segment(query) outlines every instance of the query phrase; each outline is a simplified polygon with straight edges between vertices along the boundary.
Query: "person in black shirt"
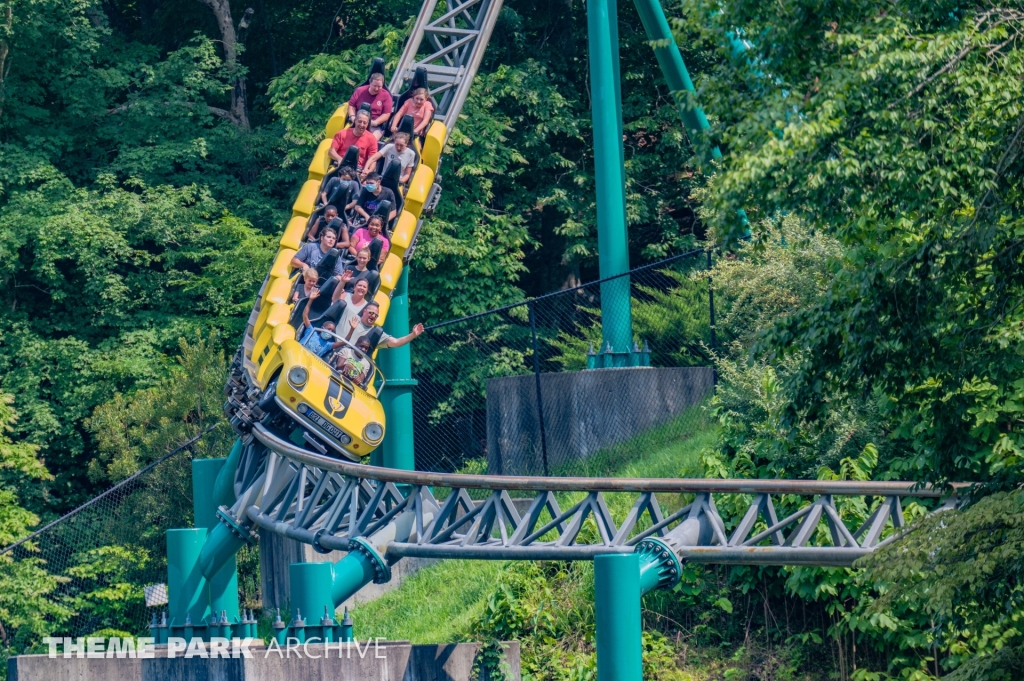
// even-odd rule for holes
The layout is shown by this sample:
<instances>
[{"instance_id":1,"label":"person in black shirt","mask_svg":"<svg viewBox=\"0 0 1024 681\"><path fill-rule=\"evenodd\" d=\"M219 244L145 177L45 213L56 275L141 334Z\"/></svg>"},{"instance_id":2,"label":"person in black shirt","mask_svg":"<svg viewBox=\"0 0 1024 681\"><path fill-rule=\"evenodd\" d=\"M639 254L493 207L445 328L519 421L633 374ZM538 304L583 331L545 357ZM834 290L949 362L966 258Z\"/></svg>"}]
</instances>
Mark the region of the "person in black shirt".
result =
<instances>
[{"instance_id":1,"label":"person in black shirt","mask_svg":"<svg viewBox=\"0 0 1024 681\"><path fill-rule=\"evenodd\" d=\"M342 250L347 249L349 245L349 233L347 225L339 216L337 209L334 205L329 205L324 208L323 213L316 221L309 230L307 237L309 241L316 241L320 232L325 226L334 229L338 236L335 248Z\"/></svg>"},{"instance_id":2,"label":"person in black shirt","mask_svg":"<svg viewBox=\"0 0 1024 681\"><path fill-rule=\"evenodd\" d=\"M342 183L357 181L356 172L350 167L346 166L339 169L336 175L328 180L320 194L320 205L332 204L336 206L345 205L346 201L341 201L342 197L339 193L347 187Z\"/></svg>"},{"instance_id":3,"label":"person in black shirt","mask_svg":"<svg viewBox=\"0 0 1024 681\"><path fill-rule=\"evenodd\" d=\"M381 176L377 173L371 173L366 176L366 181L363 186L363 190L356 201L350 205L365 221L374 213L383 201L390 201L391 209L386 221L390 223L395 217L397 213L394 193L388 188L381 186Z\"/></svg>"}]
</instances>

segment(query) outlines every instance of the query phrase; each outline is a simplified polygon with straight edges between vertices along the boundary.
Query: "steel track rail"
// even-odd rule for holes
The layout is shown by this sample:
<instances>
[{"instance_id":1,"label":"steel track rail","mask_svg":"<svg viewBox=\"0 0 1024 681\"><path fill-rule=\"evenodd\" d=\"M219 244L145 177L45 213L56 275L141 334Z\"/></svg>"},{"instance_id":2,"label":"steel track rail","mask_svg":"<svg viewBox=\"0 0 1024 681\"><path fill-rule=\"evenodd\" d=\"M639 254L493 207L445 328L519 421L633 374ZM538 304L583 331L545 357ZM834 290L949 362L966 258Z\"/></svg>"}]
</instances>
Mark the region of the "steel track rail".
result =
<instances>
[{"instance_id":1,"label":"steel track rail","mask_svg":"<svg viewBox=\"0 0 1024 681\"><path fill-rule=\"evenodd\" d=\"M554 478L449 474L396 470L351 463L304 450L257 423L253 430L254 444L266 456L265 474L251 483L257 493L243 494L232 515L273 533L312 545L317 551L348 550L350 540L371 536L400 517L412 519L415 540L390 542L385 553L390 563L406 557L514 560L590 560L600 554L633 552L643 543L658 539L669 543L680 560L720 564L852 566L856 560L891 542L905 526L903 499L929 503L945 498L944 508L955 505L960 484L943 489L906 482L607 478ZM632 508L618 524L608 508L609 495L631 495ZM670 513L661 510L658 495L675 499L682 493L693 501ZM835 499L856 499L865 512L855 515ZM716 505L715 497L728 499L732 517L722 517ZM775 505L788 509L789 516L778 518ZM448 491L441 502L433 496L435 490ZM691 531L697 532L681 544L677 538ZM572 505L563 511L558 502Z\"/></svg>"},{"instance_id":2,"label":"steel track rail","mask_svg":"<svg viewBox=\"0 0 1024 681\"><path fill-rule=\"evenodd\" d=\"M757 494L761 493L810 495L819 494L885 496L896 494L903 497L940 498L948 496L949 492L932 486L909 482L889 481L842 481L672 478L626 478L499 476L407 471L351 463L310 452L276 436L259 423L252 432L260 442L287 458L298 463L354 477L383 482L440 487L518 491L539 491L661 492L665 493L702 492ZM954 489L967 488L966 483L953 484Z\"/></svg>"}]
</instances>

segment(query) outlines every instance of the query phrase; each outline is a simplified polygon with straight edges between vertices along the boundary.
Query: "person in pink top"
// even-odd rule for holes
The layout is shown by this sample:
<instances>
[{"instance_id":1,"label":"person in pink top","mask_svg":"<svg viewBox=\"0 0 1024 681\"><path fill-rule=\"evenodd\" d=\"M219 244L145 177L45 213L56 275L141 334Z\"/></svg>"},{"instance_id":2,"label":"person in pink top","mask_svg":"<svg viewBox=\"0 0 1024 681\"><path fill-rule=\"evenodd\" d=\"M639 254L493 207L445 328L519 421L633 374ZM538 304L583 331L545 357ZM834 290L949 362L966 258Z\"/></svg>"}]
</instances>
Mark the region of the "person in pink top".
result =
<instances>
[{"instance_id":1,"label":"person in pink top","mask_svg":"<svg viewBox=\"0 0 1024 681\"><path fill-rule=\"evenodd\" d=\"M373 215L368 220L366 226L355 231L350 242L349 250L354 255L364 248L368 248L372 241L379 238L382 242L382 247L378 263L378 265L383 264L390 247L390 241L382 234L383 226L383 218L378 215Z\"/></svg>"},{"instance_id":2,"label":"person in pink top","mask_svg":"<svg viewBox=\"0 0 1024 681\"><path fill-rule=\"evenodd\" d=\"M429 94L427 88L417 88L413 93L412 97L405 102L394 117L391 128L393 133L397 131L402 118L406 115L412 115L414 119L414 134L420 136L424 134L432 119L434 107L429 98Z\"/></svg>"},{"instance_id":3,"label":"person in pink top","mask_svg":"<svg viewBox=\"0 0 1024 681\"><path fill-rule=\"evenodd\" d=\"M358 147L359 151L357 166L357 170L361 169L369 157L377 152L378 148L377 138L367 130L370 122L370 114L363 111L357 113L352 127L342 129L335 135L331 146L328 151L330 158L337 163L341 162L349 148L354 145Z\"/></svg>"},{"instance_id":4,"label":"person in pink top","mask_svg":"<svg viewBox=\"0 0 1024 681\"><path fill-rule=\"evenodd\" d=\"M367 85L357 87L349 101L348 117L350 122L354 121L355 115L362 104L366 103L370 105L370 114L371 120L369 126L370 132L379 140L384 132L384 127L393 110L393 100L391 95L385 87L383 75L379 73L372 73Z\"/></svg>"}]
</instances>

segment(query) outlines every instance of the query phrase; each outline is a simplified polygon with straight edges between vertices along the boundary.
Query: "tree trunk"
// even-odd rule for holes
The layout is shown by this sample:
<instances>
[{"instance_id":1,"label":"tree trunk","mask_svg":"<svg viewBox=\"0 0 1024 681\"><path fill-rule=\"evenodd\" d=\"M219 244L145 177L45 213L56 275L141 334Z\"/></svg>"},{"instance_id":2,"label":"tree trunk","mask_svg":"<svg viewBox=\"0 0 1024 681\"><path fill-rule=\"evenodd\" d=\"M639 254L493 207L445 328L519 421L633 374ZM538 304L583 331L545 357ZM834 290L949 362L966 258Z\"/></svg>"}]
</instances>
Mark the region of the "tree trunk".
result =
<instances>
[{"instance_id":1,"label":"tree trunk","mask_svg":"<svg viewBox=\"0 0 1024 681\"><path fill-rule=\"evenodd\" d=\"M214 14L221 34L221 38L224 49L224 61L229 73L234 73L238 68L238 42L235 28L232 18L229 0L199 0L205 5L209 7ZM250 129L247 112L245 85L244 79L239 73L233 76L230 113L229 119L239 127L246 130Z\"/></svg>"},{"instance_id":2,"label":"tree trunk","mask_svg":"<svg viewBox=\"0 0 1024 681\"><path fill-rule=\"evenodd\" d=\"M2 28L3 33L0 37L0 117L2 117L5 99L5 81L10 69L8 62L9 50L9 41L12 33L13 23L13 6L8 3L4 9Z\"/></svg>"}]
</instances>

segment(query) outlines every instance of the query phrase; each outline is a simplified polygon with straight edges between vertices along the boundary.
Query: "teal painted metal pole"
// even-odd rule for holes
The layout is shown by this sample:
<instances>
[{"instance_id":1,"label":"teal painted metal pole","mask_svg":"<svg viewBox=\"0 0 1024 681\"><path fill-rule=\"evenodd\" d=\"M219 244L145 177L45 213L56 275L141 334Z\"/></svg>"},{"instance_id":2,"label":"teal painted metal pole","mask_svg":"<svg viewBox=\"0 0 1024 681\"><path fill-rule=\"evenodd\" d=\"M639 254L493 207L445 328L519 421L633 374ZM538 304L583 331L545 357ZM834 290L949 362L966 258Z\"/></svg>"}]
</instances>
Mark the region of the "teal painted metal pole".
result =
<instances>
[{"instance_id":1,"label":"teal painted metal pole","mask_svg":"<svg viewBox=\"0 0 1024 681\"><path fill-rule=\"evenodd\" d=\"M625 175L623 158L618 36L615 0L587 0L588 32L596 188L599 268L602 279L622 274L629 271L629 261L625 201ZM602 329L605 348L611 345L613 366L626 366L633 343L629 276L624 276L601 284Z\"/></svg>"},{"instance_id":2,"label":"teal painted metal pole","mask_svg":"<svg viewBox=\"0 0 1024 681\"><path fill-rule=\"evenodd\" d=\"M597 668L597 681L642 681L641 589L640 584L640 562L638 554L607 554L594 557Z\"/></svg>"},{"instance_id":3,"label":"teal painted metal pole","mask_svg":"<svg viewBox=\"0 0 1024 681\"><path fill-rule=\"evenodd\" d=\"M705 114L700 106L691 107L681 100L688 93L695 93L695 88L674 38L659 0L634 0L649 40L656 43L653 49L670 91L678 103L680 116L692 139L705 133L710 127ZM712 149L712 157L717 159L722 157L717 146Z\"/></svg>"},{"instance_id":4,"label":"teal painted metal pole","mask_svg":"<svg viewBox=\"0 0 1024 681\"><path fill-rule=\"evenodd\" d=\"M412 377L410 344L399 348L381 350L378 355L380 367L388 381L380 396L386 419L386 433L381 448L383 452L377 465L404 470L415 470L413 430L413 388L417 383ZM385 332L397 338L407 335L410 331L408 284L408 265L403 270L392 296L389 310L384 325Z\"/></svg>"},{"instance_id":5,"label":"teal painted metal pole","mask_svg":"<svg viewBox=\"0 0 1024 681\"><path fill-rule=\"evenodd\" d=\"M330 595L335 608L346 601L363 587L372 582L378 573L373 560L361 551L353 550L343 559L333 565L333 574Z\"/></svg>"},{"instance_id":6,"label":"teal painted metal pole","mask_svg":"<svg viewBox=\"0 0 1024 681\"><path fill-rule=\"evenodd\" d=\"M199 565L200 553L207 537L207 530L203 528L167 529L168 589L168 608L171 618L171 626L183 627L187 618L191 619L191 625L201 625L210 616L209 589Z\"/></svg>"},{"instance_id":7,"label":"teal painted metal pole","mask_svg":"<svg viewBox=\"0 0 1024 681\"><path fill-rule=\"evenodd\" d=\"M333 619L335 607L331 597L333 565L329 561L319 563L292 563L289 567L291 605L294 618L304 620L306 624L305 631L306 639L316 636L324 640L333 633Z\"/></svg>"},{"instance_id":8,"label":"teal painted metal pole","mask_svg":"<svg viewBox=\"0 0 1024 681\"><path fill-rule=\"evenodd\" d=\"M671 93L678 103L680 116L691 140L706 134L710 127L704 111L700 106L689 107L683 100L686 93L695 93L695 88L674 38L659 0L634 0L636 6L648 38L655 43L654 52ZM713 145L710 151L712 160L719 160L723 157L718 146ZM730 34L735 56L738 45L745 50L745 46ZM738 214L745 228L749 222L744 210L740 209ZM750 231L747 227L744 232L749 236Z\"/></svg>"},{"instance_id":9,"label":"teal painted metal pole","mask_svg":"<svg viewBox=\"0 0 1024 681\"><path fill-rule=\"evenodd\" d=\"M231 561L237 553L247 542L237 532L230 529L223 522L219 522L209 533L209 537L202 549L199 559L199 563L202 574L211 577L215 575Z\"/></svg>"},{"instance_id":10,"label":"teal painted metal pole","mask_svg":"<svg viewBox=\"0 0 1024 681\"><path fill-rule=\"evenodd\" d=\"M243 448L242 442L240 438L235 441L226 461L217 476L214 486L213 495L218 505L232 506L237 499L234 486L235 475Z\"/></svg>"},{"instance_id":11,"label":"teal painted metal pole","mask_svg":"<svg viewBox=\"0 0 1024 681\"><path fill-rule=\"evenodd\" d=\"M230 459L201 459L192 461L194 521L194 525L212 531L220 524L215 513L221 505L229 505L234 502L233 483L229 488L221 482L221 477L229 477L233 480L234 475L232 470L230 476L222 475L228 466ZM213 614L219 617L222 613L230 623L240 622L240 614L238 594L238 580L236 556L232 555L226 559L223 567L208 579L210 604ZM240 441L236 441L235 449L240 453L241 445ZM237 467L238 456L234 456Z\"/></svg>"}]
</instances>

